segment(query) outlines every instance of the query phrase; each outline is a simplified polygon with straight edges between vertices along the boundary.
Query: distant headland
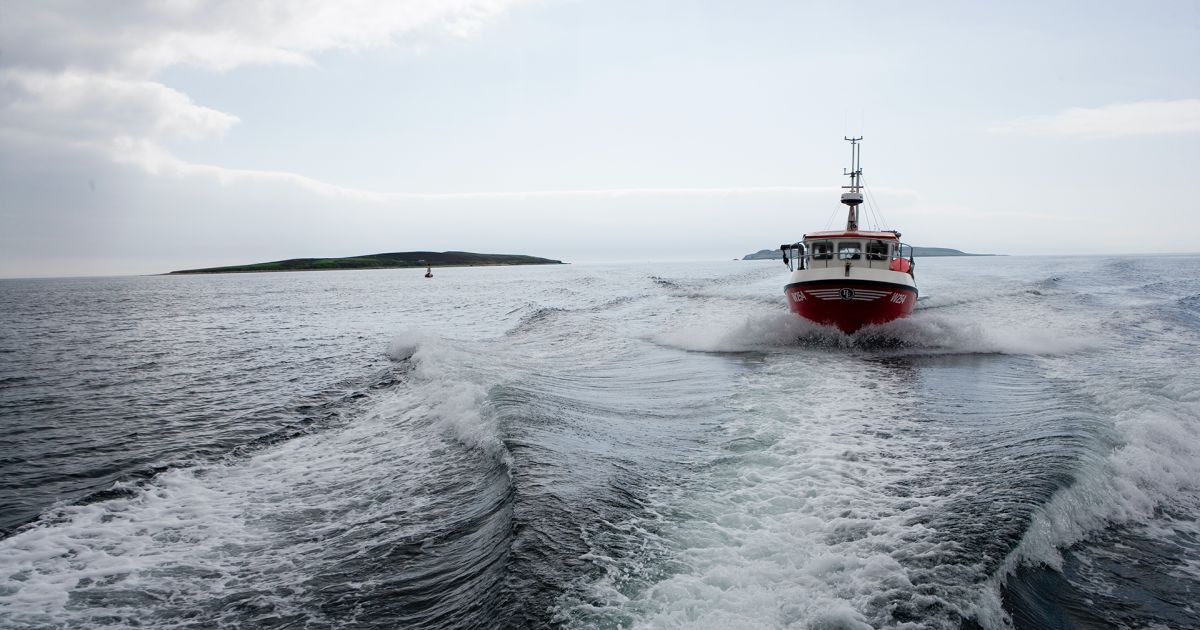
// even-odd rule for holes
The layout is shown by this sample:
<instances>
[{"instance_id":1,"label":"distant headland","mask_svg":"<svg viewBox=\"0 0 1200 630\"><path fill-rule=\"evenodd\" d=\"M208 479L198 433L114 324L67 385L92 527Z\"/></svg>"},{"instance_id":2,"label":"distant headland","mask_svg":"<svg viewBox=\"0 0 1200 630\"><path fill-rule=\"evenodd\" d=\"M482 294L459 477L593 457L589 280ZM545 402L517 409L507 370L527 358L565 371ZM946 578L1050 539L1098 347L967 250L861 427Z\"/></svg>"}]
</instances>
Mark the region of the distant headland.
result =
<instances>
[{"instance_id":1,"label":"distant headland","mask_svg":"<svg viewBox=\"0 0 1200 630\"><path fill-rule=\"evenodd\" d=\"M956 249L937 247L914 247L912 248L914 257L964 256L994 256L994 254L976 254L963 252ZM757 252L744 256L741 260L782 260L782 255L780 249L764 249Z\"/></svg>"},{"instance_id":2,"label":"distant headland","mask_svg":"<svg viewBox=\"0 0 1200 630\"><path fill-rule=\"evenodd\" d=\"M525 255L489 254L455 251L440 252L416 251L387 253L339 258L302 258L252 264L173 271L169 274L195 274L300 271L349 269L379 269L424 267L428 265L436 267L468 266L541 265L565 264L561 261Z\"/></svg>"}]
</instances>

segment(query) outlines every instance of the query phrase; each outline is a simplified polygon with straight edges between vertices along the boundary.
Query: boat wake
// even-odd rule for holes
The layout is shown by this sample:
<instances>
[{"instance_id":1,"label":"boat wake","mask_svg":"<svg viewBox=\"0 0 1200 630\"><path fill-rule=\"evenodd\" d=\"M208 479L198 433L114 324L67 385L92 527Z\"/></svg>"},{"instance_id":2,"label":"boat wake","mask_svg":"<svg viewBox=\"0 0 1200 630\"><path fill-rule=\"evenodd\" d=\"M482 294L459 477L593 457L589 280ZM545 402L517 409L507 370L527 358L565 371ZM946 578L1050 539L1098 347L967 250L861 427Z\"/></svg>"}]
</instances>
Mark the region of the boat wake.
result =
<instances>
[{"instance_id":1,"label":"boat wake","mask_svg":"<svg viewBox=\"0 0 1200 630\"><path fill-rule=\"evenodd\" d=\"M981 323L965 317L918 312L907 318L865 328L848 335L833 327L816 324L784 312L748 316L739 323L718 322L707 326L699 325L663 333L655 337L656 342L690 351L721 353L758 352L779 352L791 349L853 351L894 355L951 354L1060 355L1082 352L1097 346L1099 340L1085 336L1072 336L1051 330L1033 331L1023 328Z\"/></svg>"},{"instance_id":2,"label":"boat wake","mask_svg":"<svg viewBox=\"0 0 1200 630\"><path fill-rule=\"evenodd\" d=\"M504 574L497 565L509 552L512 488L507 454L486 407L486 389L459 366L468 364L462 350L420 333L403 335L389 349L405 383L371 392L344 422L294 434L212 461L171 468L147 479L117 482L108 499L56 506L0 544L0 619L6 627L66 625L175 627L200 614L207 624L353 625L365 602L393 623L455 626L481 614L463 601L486 607Z\"/></svg>"},{"instance_id":3,"label":"boat wake","mask_svg":"<svg viewBox=\"0 0 1200 630\"><path fill-rule=\"evenodd\" d=\"M1091 259L1043 260L921 261L923 292L953 296L898 320L845 333L785 312L776 270L763 265L664 266L655 279L632 266L532 282L526 270L497 271L471 289L488 299L464 305L459 288L438 298L449 326L395 332L395 291L354 291L353 296L390 296L339 335L271 336L276 347L309 344L298 354L271 355L240 338L223 341L255 361L216 376L210 404L193 397L204 417L176 431L195 438L194 457L160 456L169 465L145 467L83 500L58 504L0 541L0 627L352 626L377 627L761 627L898 628L1154 626L1192 627L1200 566L1200 377L1192 359L1200 349L1200 295L1193 282L1162 283L1157 260L1122 267ZM226 392L287 391L245 404L225 404ZM194 388L199 378L163 374L159 391ZM333 375L290 390L282 386L316 367ZM233 278L228 282L331 282L293 276ZM214 353L192 367L216 372L227 354ZM299 367L263 374L250 368L285 363ZM308 304L293 316L307 323L313 308ZM980 276L986 286L954 292ZM89 418L116 416L114 403ZM412 321L436 322L424 308ZM9 391L26 386L7 374ZM420 291L446 287L420 280Z\"/></svg>"}]
</instances>

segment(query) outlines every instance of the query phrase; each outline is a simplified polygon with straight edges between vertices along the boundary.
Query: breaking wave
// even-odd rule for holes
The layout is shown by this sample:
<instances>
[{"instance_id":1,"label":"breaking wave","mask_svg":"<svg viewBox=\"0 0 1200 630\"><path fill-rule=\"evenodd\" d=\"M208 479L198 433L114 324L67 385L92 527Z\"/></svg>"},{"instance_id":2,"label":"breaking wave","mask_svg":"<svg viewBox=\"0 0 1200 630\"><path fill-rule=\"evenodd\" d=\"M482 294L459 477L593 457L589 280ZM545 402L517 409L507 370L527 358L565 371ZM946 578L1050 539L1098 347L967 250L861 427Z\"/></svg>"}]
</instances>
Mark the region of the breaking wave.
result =
<instances>
[{"instance_id":1,"label":"breaking wave","mask_svg":"<svg viewBox=\"0 0 1200 630\"><path fill-rule=\"evenodd\" d=\"M1077 353L1097 346L1099 340L1083 335L1073 335L1053 330L1036 330L983 323L959 316L948 316L919 312L905 319L867 327L848 335L831 326L819 325L783 311L751 316L731 328L723 322L706 328L698 326L664 333L654 338L657 342L689 351L710 352L768 352L791 348L822 350L851 350L907 354L979 354L1056 355Z\"/></svg>"}]
</instances>

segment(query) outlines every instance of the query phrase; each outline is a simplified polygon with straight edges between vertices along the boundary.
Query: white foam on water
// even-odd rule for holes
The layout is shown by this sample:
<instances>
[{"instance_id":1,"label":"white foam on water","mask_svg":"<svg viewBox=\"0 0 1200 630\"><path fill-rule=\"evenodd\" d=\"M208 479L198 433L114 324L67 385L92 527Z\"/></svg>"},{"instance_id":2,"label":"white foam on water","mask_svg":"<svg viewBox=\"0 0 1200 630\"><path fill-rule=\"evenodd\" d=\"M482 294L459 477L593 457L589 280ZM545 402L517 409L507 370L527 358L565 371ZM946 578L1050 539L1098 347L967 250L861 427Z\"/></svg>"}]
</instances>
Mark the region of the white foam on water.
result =
<instances>
[{"instance_id":1,"label":"white foam on water","mask_svg":"<svg viewBox=\"0 0 1200 630\"><path fill-rule=\"evenodd\" d=\"M1112 525L1162 527L1160 510L1190 515L1200 504L1200 375L1192 365L1180 365L1181 370L1168 374L1155 374L1153 370L1108 371L1109 378L1095 378L1088 365L1058 359L1051 364L1056 374L1075 383L1076 390L1088 396L1111 422L1113 446L1083 464L1073 484L1059 491L1036 515L1023 539L1007 560L1005 569L994 578L999 584L1022 563L1041 564L1060 570L1063 561L1061 550L1086 539L1092 534ZM1196 563L1183 563L1182 570L1189 571ZM1155 353L1154 347L1146 347L1152 357ZM1200 572L1192 572L1192 579L1200 577Z\"/></svg>"},{"instance_id":2,"label":"white foam on water","mask_svg":"<svg viewBox=\"0 0 1200 630\"><path fill-rule=\"evenodd\" d=\"M504 449L492 415L485 413L485 402L490 385L485 377L472 370L472 366L479 367L481 353L464 350L427 331L415 329L398 334L390 344L387 353L393 360L410 362L413 366L410 385L420 391L424 403L414 412L436 419L444 429L450 431L465 445L484 449L493 454L504 455Z\"/></svg>"},{"instance_id":3,"label":"white foam on water","mask_svg":"<svg viewBox=\"0 0 1200 630\"><path fill-rule=\"evenodd\" d=\"M249 603L271 607L273 616L311 615L301 607L307 576L301 565L320 553L323 539L338 534L339 524L312 517L320 514L353 511L354 497L346 491L346 470L370 469L371 463L361 447L352 452L336 453L313 443L317 438L300 438L236 464L171 470L142 486L129 486L133 496L79 506L63 506L44 516L41 522L0 542L0 619L8 626L91 625L98 623L173 625L180 619L155 619L162 608L201 608L229 594L243 593ZM331 443L348 447L342 438Z\"/></svg>"},{"instance_id":4,"label":"white foam on water","mask_svg":"<svg viewBox=\"0 0 1200 630\"><path fill-rule=\"evenodd\" d=\"M124 496L86 505L62 505L45 512L39 521L0 542L0 627L26 627L114 625L174 626L185 621L187 611L200 611L209 622L247 625L262 621L327 624L307 591L310 577L388 539L419 538L426 526L421 513L440 498L427 494L432 481L461 475L500 453L495 433L481 408L482 385L456 378L463 353L433 337L411 334L397 340L389 353L414 364L405 384L372 395L359 415L346 425L289 440L250 455L220 463L172 469L142 483L117 483ZM353 623L343 615L337 622Z\"/></svg>"},{"instance_id":5,"label":"white foam on water","mask_svg":"<svg viewBox=\"0 0 1200 630\"><path fill-rule=\"evenodd\" d=\"M897 497L892 484L928 470L927 451L939 448L912 422L877 408L869 401L883 399L904 405L902 376L889 378L885 369L850 380L850 372L874 369L856 361L835 361L831 371L806 384L805 398L823 402L812 406L784 390L796 381L769 373L746 382L732 404L742 410L743 420L724 427L724 446L705 469L705 480L690 492L659 500L659 520L630 524L630 529L653 538L670 554L649 560L658 570L641 558L605 562L606 572L560 603L559 620L572 627L615 625L660 628L874 628L888 625L891 604L908 606L923 615L919 622L893 624L897 628L955 627L977 597L968 567L954 565L962 560L956 546L922 524L923 516L935 514L948 497ZM934 581L919 589L913 584L923 576L913 559L941 570L965 572L960 587L952 580ZM887 438L870 438L885 430Z\"/></svg>"},{"instance_id":6,"label":"white foam on water","mask_svg":"<svg viewBox=\"0 0 1200 630\"><path fill-rule=\"evenodd\" d=\"M1026 562L1061 568L1062 550L1113 524L1146 528L1155 540L1188 539L1195 523L1178 521L1161 513L1194 514L1200 503L1200 376L1192 354L1182 350L1195 339L1171 339L1178 331L1139 314L1114 315L1137 320L1137 330L1154 343L1127 347L1111 336L1114 329L1134 329L1097 316L1095 304L1080 312L1082 295L1050 286L998 296L984 290L955 300L932 301L908 318L845 335L828 327L815 327L783 311L751 315L730 327L728 316L659 334L658 342L688 350L720 352L783 351L790 347L862 350L886 354L1005 354L1035 357L1053 376L1069 382L1068 389L1086 396L1109 426L1111 443L1084 454L1073 484L1059 491L1037 512L1019 544L987 582L972 590L934 595L946 609L977 620L986 628L1011 627L1001 601L1001 586L1012 570ZM744 561L747 540L766 535L777 527L760 519L725 519L720 534L698 543L702 556L720 551L725 557L717 561L697 560L691 541L678 544L684 570L648 587L649 597L627 590L604 601L630 614L637 624L654 627L737 627L739 618L752 627L825 627L817 609L849 610L851 615L831 627L853 627L858 621L879 625L882 619L862 619L873 599L865 593L883 594L889 589L872 576L890 574L882 568L836 562L821 566L799 550L821 546L820 542L802 537L772 539L763 557L786 558L790 571ZM745 588L751 577L736 581L707 580L719 566L765 575L754 588ZM807 584L799 567L856 567L847 582L835 571L825 571L820 579ZM1196 580L1198 562L1183 562L1164 570ZM784 481L757 472L756 483ZM921 540L920 535L898 537L907 545ZM934 618L922 620L920 627L943 625ZM754 506L750 500L735 501L738 509ZM863 396L875 399L888 396L872 390ZM824 525L833 515L825 513L815 523ZM798 582L804 586L793 593L789 586ZM724 499L719 491L711 493L716 502ZM833 598L819 598L833 587ZM902 571L890 576L901 584ZM829 491L847 493L834 485Z\"/></svg>"},{"instance_id":7,"label":"white foam on water","mask_svg":"<svg viewBox=\"0 0 1200 630\"><path fill-rule=\"evenodd\" d=\"M792 347L881 350L897 354L979 354L1052 355L1071 354L1097 347L1101 340L1093 332L1081 330L1073 323L1070 329L1045 322L1041 328L1031 329L1024 324L978 320L966 316L917 312L909 317L884 324L866 327L852 334L845 334L832 326L820 325L782 310L766 313L727 312L721 316L692 321L653 336L657 343L690 351L711 352L738 352L771 351Z\"/></svg>"},{"instance_id":8,"label":"white foam on water","mask_svg":"<svg viewBox=\"0 0 1200 630\"><path fill-rule=\"evenodd\" d=\"M798 385L794 379L812 367L785 360L795 371L777 380L766 374L745 383L745 424L727 427L733 452L714 460L710 481L690 494L660 498L656 522L627 524L648 547L665 550L633 559L597 558L605 573L561 601L558 619L570 626L614 625L661 628L752 628L775 627L834 628L958 628L962 618L974 619L989 629L1009 627L997 582L985 582L987 559L967 557L954 541L921 525L926 515L946 513L949 497L901 498L891 484L927 474L938 465L929 455L942 447L901 413L881 413L868 402L884 400L902 410L911 388L852 358L859 353L893 356L1000 354L1067 360L1108 343L1096 326L1046 308L1013 315L1002 308L917 311L913 316L850 334L804 320L781 308L765 312L760 303L711 310L691 309L648 337L656 343L689 351L791 353L798 350L829 369L813 372L802 397L778 388Z\"/></svg>"}]
</instances>

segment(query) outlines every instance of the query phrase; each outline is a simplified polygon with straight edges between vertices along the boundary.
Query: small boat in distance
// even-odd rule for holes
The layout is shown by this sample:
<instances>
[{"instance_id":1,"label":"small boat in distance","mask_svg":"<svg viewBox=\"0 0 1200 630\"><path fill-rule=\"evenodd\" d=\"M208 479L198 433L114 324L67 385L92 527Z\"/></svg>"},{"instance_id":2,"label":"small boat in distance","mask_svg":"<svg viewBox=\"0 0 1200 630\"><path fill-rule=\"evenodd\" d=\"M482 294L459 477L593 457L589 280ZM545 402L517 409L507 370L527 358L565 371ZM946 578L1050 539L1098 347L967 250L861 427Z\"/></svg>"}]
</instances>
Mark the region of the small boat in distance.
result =
<instances>
[{"instance_id":1,"label":"small boat in distance","mask_svg":"<svg viewBox=\"0 0 1200 630\"><path fill-rule=\"evenodd\" d=\"M841 202L849 207L845 230L806 233L800 242L781 245L784 262L792 273L784 289L789 308L795 314L820 324L832 324L845 333L852 333L867 325L883 323L907 316L912 312L918 295L913 272L915 264L911 246L901 243L899 231L867 231L859 229L859 208L864 201L859 141L863 138L846 138L852 145L852 167L843 174L850 176L850 184L841 196Z\"/></svg>"}]
</instances>

